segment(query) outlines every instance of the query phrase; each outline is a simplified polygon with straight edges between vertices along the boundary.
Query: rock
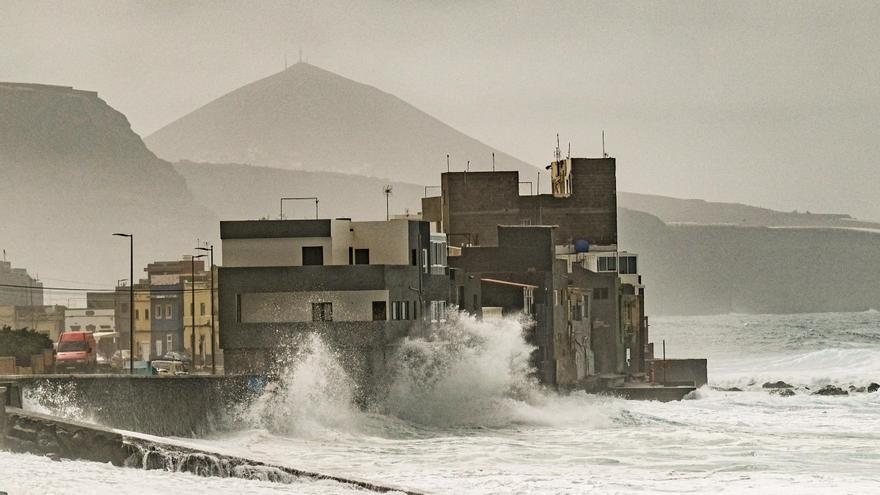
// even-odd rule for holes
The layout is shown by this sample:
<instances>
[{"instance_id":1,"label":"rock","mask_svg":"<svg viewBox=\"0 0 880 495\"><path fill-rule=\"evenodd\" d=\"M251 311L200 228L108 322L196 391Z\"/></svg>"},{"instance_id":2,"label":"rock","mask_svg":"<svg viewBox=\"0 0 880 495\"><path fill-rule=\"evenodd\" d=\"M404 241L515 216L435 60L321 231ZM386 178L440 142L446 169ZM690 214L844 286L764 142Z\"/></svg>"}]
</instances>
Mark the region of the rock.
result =
<instances>
[{"instance_id":1,"label":"rock","mask_svg":"<svg viewBox=\"0 0 880 495\"><path fill-rule=\"evenodd\" d=\"M851 386L850 389L851 392L858 393L862 393L866 392L866 387L862 386L861 387L857 387Z\"/></svg>"},{"instance_id":2,"label":"rock","mask_svg":"<svg viewBox=\"0 0 880 495\"><path fill-rule=\"evenodd\" d=\"M742 392L742 389L738 387L729 387L731 388L722 389L723 391L734 392Z\"/></svg>"},{"instance_id":3,"label":"rock","mask_svg":"<svg viewBox=\"0 0 880 495\"><path fill-rule=\"evenodd\" d=\"M782 397L788 397L796 395L796 394L793 389L785 388L776 388L778 389L773 389L769 392L774 395L778 395Z\"/></svg>"},{"instance_id":4,"label":"rock","mask_svg":"<svg viewBox=\"0 0 880 495\"><path fill-rule=\"evenodd\" d=\"M827 385L819 390L813 393L813 395L835 396L846 395L850 395L847 391L833 385Z\"/></svg>"},{"instance_id":5,"label":"rock","mask_svg":"<svg viewBox=\"0 0 880 495\"><path fill-rule=\"evenodd\" d=\"M794 387L786 382L780 381L775 382L767 382L762 385L762 388L767 389L790 389Z\"/></svg>"},{"instance_id":6,"label":"rock","mask_svg":"<svg viewBox=\"0 0 880 495\"><path fill-rule=\"evenodd\" d=\"M877 392L880 388L880 384L879 384L875 382L871 382L867 387L867 392L872 393Z\"/></svg>"}]
</instances>

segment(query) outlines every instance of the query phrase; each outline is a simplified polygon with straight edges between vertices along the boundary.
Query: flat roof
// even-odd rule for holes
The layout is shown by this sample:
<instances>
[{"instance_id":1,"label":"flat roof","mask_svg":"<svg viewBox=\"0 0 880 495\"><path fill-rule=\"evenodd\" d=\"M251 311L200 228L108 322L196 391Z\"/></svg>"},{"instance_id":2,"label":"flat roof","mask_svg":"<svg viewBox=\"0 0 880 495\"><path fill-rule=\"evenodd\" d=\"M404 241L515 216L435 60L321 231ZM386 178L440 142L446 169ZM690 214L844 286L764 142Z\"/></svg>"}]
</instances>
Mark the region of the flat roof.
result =
<instances>
[{"instance_id":1,"label":"flat roof","mask_svg":"<svg viewBox=\"0 0 880 495\"><path fill-rule=\"evenodd\" d=\"M259 220L237 221L220 221L220 239L282 238L315 237L331 237L331 219L316 219L314 220Z\"/></svg>"}]
</instances>

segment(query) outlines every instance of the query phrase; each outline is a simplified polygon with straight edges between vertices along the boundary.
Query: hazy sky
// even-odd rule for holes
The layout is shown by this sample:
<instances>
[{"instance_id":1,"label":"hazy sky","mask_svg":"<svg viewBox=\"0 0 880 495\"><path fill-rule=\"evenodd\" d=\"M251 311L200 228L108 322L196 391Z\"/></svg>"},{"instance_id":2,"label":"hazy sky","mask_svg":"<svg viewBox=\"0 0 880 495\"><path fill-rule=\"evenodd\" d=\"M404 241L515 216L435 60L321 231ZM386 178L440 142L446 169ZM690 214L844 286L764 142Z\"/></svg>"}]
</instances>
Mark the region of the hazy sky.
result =
<instances>
[{"instance_id":1,"label":"hazy sky","mask_svg":"<svg viewBox=\"0 0 880 495\"><path fill-rule=\"evenodd\" d=\"M142 136L235 88L283 69L285 53L295 63L300 46L311 63L396 95L466 133L532 163L543 164L551 159L557 131L577 156L601 154L601 130L606 130L608 151L617 158L621 190L747 203L788 210L845 212L880 221L880 34L880 2L458 2L183 2L49 2L0 0L0 80L64 84L95 91L127 117Z\"/></svg>"}]
</instances>

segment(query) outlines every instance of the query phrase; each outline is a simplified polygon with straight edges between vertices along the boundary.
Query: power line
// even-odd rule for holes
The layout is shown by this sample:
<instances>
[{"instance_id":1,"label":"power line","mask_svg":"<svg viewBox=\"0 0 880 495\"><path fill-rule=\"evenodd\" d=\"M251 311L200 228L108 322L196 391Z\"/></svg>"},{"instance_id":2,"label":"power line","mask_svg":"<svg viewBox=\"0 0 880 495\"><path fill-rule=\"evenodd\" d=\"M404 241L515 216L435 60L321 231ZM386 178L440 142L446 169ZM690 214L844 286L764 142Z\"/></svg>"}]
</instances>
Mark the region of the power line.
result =
<instances>
[{"instance_id":1,"label":"power line","mask_svg":"<svg viewBox=\"0 0 880 495\"><path fill-rule=\"evenodd\" d=\"M7 284L0 284L0 288L24 289L33 290L43 290L65 292L84 292L107 293L116 293L118 289L103 289L85 288L63 287L47 287ZM187 289L157 288L151 288L143 289L135 288L134 293L155 293L159 292L166 293L174 293L191 292ZM128 293L129 286L118 287L120 292ZM202 291L206 292L212 290L209 288L196 288L195 291Z\"/></svg>"}]
</instances>

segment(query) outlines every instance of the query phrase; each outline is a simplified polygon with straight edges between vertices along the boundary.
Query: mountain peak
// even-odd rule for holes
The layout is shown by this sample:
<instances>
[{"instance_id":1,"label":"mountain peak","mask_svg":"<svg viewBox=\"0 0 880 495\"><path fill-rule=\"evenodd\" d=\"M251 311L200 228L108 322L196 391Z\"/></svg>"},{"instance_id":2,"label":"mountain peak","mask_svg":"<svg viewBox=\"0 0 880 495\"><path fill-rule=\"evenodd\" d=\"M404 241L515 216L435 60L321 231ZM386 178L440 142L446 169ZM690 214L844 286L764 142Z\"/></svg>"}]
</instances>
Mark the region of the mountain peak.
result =
<instances>
[{"instance_id":1,"label":"mountain peak","mask_svg":"<svg viewBox=\"0 0 880 495\"><path fill-rule=\"evenodd\" d=\"M493 151L500 169L513 169L534 174L537 169L469 137L407 103L374 87L354 81L306 62L298 62L284 70L234 90L179 119L146 138L147 145L159 156L172 161L188 160L201 162L244 163L281 168L349 173L422 184L436 183L440 172L446 170L446 154L452 155L454 168L462 169L468 159L473 164L472 169L489 168Z\"/></svg>"}]
</instances>

